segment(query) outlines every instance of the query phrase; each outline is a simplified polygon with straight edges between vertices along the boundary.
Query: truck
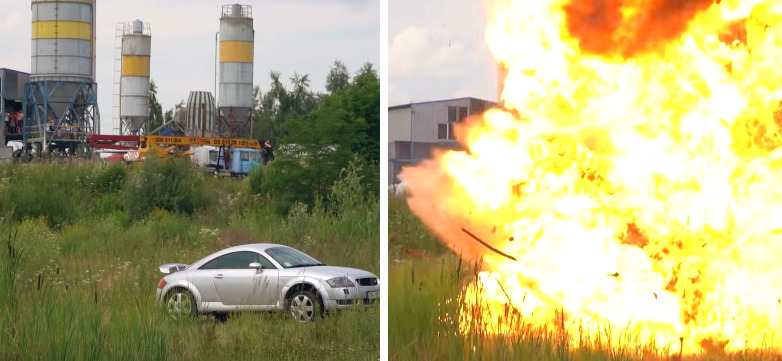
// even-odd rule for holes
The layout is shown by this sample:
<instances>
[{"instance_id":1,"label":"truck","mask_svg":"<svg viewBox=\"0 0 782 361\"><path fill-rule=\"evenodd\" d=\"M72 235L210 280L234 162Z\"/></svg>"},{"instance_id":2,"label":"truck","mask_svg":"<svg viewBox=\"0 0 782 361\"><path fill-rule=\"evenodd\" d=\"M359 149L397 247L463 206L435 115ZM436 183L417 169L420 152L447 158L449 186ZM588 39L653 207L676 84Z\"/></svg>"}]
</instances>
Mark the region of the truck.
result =
<instances>
[{"instance_id":1,"label":"truck","mask_svg":"<svg viewBox=\"0 0 782 361\"><path fill-rule=\"evenodd\" d=\"M242 176L246 175L255 167L259 166L261 161L261 151L256 149L248 148L232 148L224 149L214 146L196 146L189 149L190 157L194 164L199 167L212 168L217 172L224 170L229 171L232 176Z\"/></svg>"}]
</instances>

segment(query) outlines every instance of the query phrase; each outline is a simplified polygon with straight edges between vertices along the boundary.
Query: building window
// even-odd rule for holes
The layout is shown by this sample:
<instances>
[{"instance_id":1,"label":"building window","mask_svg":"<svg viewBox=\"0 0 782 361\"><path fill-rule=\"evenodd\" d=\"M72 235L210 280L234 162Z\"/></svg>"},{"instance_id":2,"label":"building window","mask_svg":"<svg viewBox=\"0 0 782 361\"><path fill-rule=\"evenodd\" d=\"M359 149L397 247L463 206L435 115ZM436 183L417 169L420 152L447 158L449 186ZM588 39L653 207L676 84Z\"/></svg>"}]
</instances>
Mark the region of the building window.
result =
<instances>
[{"instance_id":1,"label":"building window","mask_svg":"<svg viewBox=\"0 0 782 361\"><path fill-rule=\"evenodd\" d=\"M448 139L448 128L449 128L447 123L439 123L438 126L438 139Z\"/></svg>"},{"instance_id":2,"label":"building window","mask_svg":"<svg viewBox=\"0 0 782 361\"><path fill-rule=\"evenodd\" d=\"M454 129L454 124L450 123L439 123L438 126L438 140L455 140Z\"/></svg>"},{"instance_id":3,"label":"building window","mask_svg":"<svg viewBox=\"0 0 782 361\"><path fill-rule=\"evenodd\" d=\"M468 108L464 107L448 106L448 122L453 123L458 122L462 122L467 119L468 113Z\"/></svg>"}]
</instances>

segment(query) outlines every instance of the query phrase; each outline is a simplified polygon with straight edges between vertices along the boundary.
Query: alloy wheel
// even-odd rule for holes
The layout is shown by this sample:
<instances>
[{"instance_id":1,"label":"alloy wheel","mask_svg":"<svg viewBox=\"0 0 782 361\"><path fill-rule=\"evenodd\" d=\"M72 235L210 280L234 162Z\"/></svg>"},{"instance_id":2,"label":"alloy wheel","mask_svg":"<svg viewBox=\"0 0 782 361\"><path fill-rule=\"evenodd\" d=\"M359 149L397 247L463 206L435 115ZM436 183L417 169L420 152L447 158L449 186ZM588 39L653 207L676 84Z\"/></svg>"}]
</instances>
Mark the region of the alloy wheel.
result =
<instances>
[{"instance_id":1,"label":"alloy wheel","mask_svg":"<svg viewBox=\"0 0 782 361\"><path fill-rule=\"evenodd\" d=\"M315 309L315 304L311 298L303 294L299 294L294 297L291 301L290 310L293 317L302 322L311 321L314 319L316 310Z\"/></svg>"},{"instance_id":2,"label":"alloy wheel","mask_svg":"<svg viewBox=\"0 0 782 361\"><path fill-rule=\"evenodd\" d=\"M193 302L191 294L189 292L182 290L178 290L168 298L167 304L167 308L168 314L174 318L178 318L181 316L185 316L193 314Z\"/></svg>"}]
</instances>

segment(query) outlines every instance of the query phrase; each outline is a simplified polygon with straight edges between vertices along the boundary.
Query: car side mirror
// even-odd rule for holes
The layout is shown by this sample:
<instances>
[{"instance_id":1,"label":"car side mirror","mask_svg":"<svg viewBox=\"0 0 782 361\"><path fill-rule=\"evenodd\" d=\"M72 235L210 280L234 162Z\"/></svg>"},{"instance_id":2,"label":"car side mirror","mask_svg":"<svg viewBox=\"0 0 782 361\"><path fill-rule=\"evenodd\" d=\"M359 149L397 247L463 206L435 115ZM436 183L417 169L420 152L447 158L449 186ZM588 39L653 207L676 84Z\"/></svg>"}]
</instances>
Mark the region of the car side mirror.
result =
<instances>
[{"instance_id":1,"label":"car side mirror","mask_svg":"<svg viewBox=\"0 0 782 361\"><path fill-rule=\"evenodd\" d=\"M259 270L263 268L261 264L258 262L253 262L249 264L249 266L250 268L259 269Z\"/></svg>"}]
</instances>

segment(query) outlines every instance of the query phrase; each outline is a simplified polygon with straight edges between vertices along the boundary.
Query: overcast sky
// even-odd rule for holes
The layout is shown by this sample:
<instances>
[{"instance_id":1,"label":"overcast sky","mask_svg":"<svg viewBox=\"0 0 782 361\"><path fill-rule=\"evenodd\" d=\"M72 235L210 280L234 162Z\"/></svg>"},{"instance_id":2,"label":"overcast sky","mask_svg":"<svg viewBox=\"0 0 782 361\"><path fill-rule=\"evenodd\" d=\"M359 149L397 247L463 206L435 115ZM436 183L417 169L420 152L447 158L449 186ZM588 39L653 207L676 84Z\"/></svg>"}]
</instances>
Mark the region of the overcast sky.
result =
<instances>
[{"instance_id":1,"label":"overcast sky","mask_svg":"<svg viewBox=\"0 0 782 361\"><path fill-rule=\"evenodd\" d=\"M268 89L270 70L280 71L286 80L296 72L310 75L312 90L325 92L325 77L335 59L341 59L353 74L367 61L374 64L375 69L380 69L379 58L380 33L379 28L380 4L375 0L266 0L238 2L251 6L254 20L255 44L254 85L260 85L262 90ZM158 98L164 109L170 109L181 100L186 100L191 90L215 91L215 35L218 31L222 5L234 3L230 1L198 0L123 0L98 0L96 20L97 48L96 80L98 84L98 100L101 117L101 134L112 134L115 126L112 120L114 56L116 24L139 19L150 24L152 39L151 62L151 77L158 86ZM0 45L0 67L29 72L31 64L31 2L26 0L0 0Z\"/></svg>"},{"instance_id":2,"label":"overcast sky","mask_svg":"<svg viewBox=\"0 0 782 361\"><path fill-rule=\"evenodd\" d=\"M497 101L497 66L484 42L485 12L479 0L392 0L388 5L389 106L407 103L462 97L475 97L493 101Z\"/></svg>"}]
</instances>

